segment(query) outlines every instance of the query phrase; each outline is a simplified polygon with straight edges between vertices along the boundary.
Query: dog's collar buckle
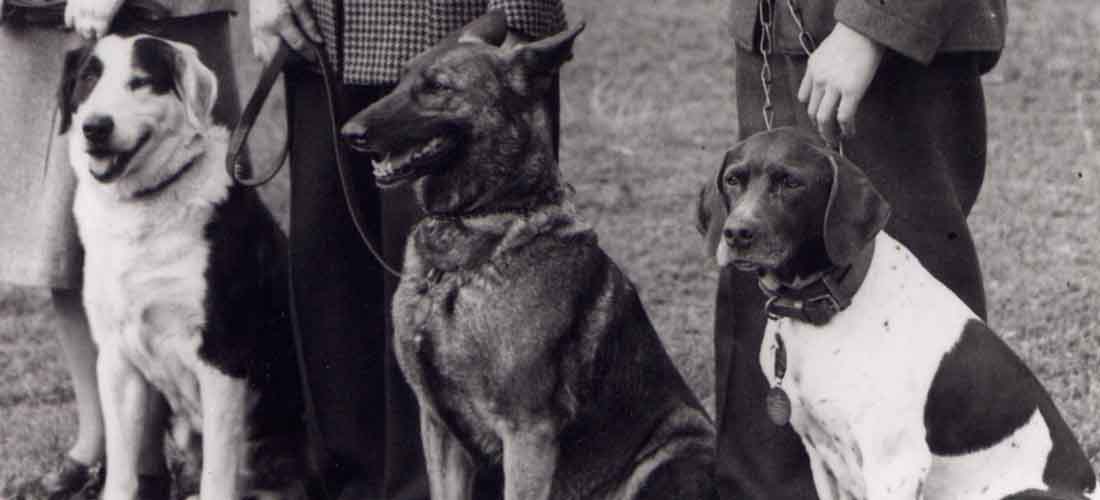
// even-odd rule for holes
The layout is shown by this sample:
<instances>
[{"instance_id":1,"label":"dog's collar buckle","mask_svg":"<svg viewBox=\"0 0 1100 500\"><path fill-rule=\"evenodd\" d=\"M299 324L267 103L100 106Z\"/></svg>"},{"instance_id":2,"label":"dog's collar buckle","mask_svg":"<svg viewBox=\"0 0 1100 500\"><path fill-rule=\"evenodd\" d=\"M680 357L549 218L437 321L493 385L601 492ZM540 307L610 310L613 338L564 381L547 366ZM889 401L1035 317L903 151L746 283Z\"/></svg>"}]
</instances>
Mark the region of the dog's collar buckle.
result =
<instances>
[{"instance_id":1,"label":"dog's collar buckle","mask_svg":"<svg viewBox=\"0 0 1100 500\"><path fill-rule=\"evenodd\" d=\"M764 306L765 313L771 321L783 317L788 317L818 326L826 325L834 316L848 307L866 276L874 250L873 241L851 265L825 272L805 286L794 288L762 275L757 284L768 298Z\"/></svg>"},{"instance_id":2,"label":"dog's collar buckle","mask_svg":"<svg viewBox=\"0 0 1100 500\"><path fill-rule=\"evenodd\" d=\"M775 320L781 317L789 317L818 326L826 324L843 308L838 300L830 294L823 294L806 299L792 299L779 296L770 296L765 304L765 311L769 319Z\"/></svg>"}]
</instances>

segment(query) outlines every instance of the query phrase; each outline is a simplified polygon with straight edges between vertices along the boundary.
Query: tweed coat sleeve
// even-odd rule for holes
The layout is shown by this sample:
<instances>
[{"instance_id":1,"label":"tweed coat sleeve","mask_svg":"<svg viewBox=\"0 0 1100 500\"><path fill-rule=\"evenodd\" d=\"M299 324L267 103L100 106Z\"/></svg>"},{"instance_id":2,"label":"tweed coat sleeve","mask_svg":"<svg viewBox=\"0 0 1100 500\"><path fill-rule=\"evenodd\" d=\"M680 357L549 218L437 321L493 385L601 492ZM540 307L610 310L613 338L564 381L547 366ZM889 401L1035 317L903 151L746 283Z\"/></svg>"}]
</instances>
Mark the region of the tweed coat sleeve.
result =
<instances>
[{"instance_id":1,"label":"tweed coat sleeve","mask_svg":"<svg viewBox=\"0 0 1100 500\"><path fill-rule=\"evenodd\" d=\"M1005 0L789 0L800 8L807 30L819 41L831 32L836 22L840 22L886 46L893 51L916 61L928 64L936 54L950 52L980 52L998 54L1004 45L1007 10ZM756 44L757 8L760 0L730 0L730 32L740 46L752 49ZM776 37L772 46L778 53L801 54L802 50L798 40L798 33L785 5L788 0L774 0L776 4Z\"/></svg>"},{"instance_id":2,"label":"tweed coat sleeve","mask_svg":"<svg viewBox=\"0 0 1100 500\"><path fill-rule=\"evenodd\" d=\"M955 0L838 0L834 12L834 19L905 56L925 64L929 63L949 38L954 51L980 48L978 40L1000 36L1002 46L1006 19L1004 2L985 0L976 2ZM982 9L976 10L975 5L981 5ZM975 40L969 43L967 37L971 37Z\"/></svg>"},{"instance_id":3,"label":"tweed coat sleeve","mask_svg":"<svg viewBox=\"0 0 1100 500\"><path fill-rule=\"evenodd\" d=\"M562 31L566 26L564 8L560 0L488 0L488 10L501 10L505 12L509 28L535 38L542 38Z\"/></svg>"},{"instance_id":4,"label":"tweed coat sleeve","mask_svg":"<svg viewBox=\"0 0 1100 500\"><path fill-rule=\"evenodd\" d=\"M399 79L404 63L443 38L489 10L499 9L505 12L509 29L537 38L557 33L567 27L562 0L308 0L317 17L332 61L341 70L344 83L359 85L387 85L395 83ZM338 13L342 15L342 23L337 23Z\"/></svg>"}]
</instances>

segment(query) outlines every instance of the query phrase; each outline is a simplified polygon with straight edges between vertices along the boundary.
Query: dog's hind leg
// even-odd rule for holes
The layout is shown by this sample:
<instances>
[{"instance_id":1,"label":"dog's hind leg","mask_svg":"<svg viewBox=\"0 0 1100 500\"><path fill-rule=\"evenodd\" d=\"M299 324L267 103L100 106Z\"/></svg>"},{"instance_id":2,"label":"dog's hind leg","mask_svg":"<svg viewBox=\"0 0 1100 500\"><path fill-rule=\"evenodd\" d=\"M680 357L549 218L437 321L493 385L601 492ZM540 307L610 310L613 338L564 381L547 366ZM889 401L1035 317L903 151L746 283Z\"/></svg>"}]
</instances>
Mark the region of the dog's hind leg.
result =
<instances>
[{"instance_id":1,"label":"dog's hind leg","mask_svg":"<svg viewBox=\"0 0 1100 500\"><path fill-rule=\"evenodd\" d=\"M548 500L552 492L554 475L557 465L560 450L556 441L559 431L553 423L544 419L525 426L518 426L511 429L503 436L503 458L505 489L504 500Z\"/></svg>"},{"instance_id":2,"label":"dog's hind leg","mask_svg":"<svg viewBox=\"0 0 1100 500\"><path fill-rule=\"evenodd\" d=\"M212 367L204 364L198 371L202 410L202 446L203 464L200 483L200 497L204 500L239 500L243 491L240 473L246 452L245 440L247 435L246 419L250 394L245 380L231 377Z\"/></svg>"},{"instance_id":3,"label":"dog's hind leg","mask_svg":"<svg viewBox=\"0 0 1100 500\"><path fill-rule=\"evenodd\" d=\"M157 402L154 389L116 346L101 346L97 361L97 371L106 436L107 472L102 495L103 500L133 500L138 494L139 459L144 431L150 423L150 411Z\"/></svg>"},{"instance_id":4,"label":"dog's hind leg","mask_svg":"<svg viewBox=\"0 0 1100 500\"><path fill-rule=\"evenodd\" d=\"M433 500L472 500L473 483L477 472L472 459L455 436L428 410L421 410L420 414L421 434L431 495Z\"/></svg>"}]
</instances>

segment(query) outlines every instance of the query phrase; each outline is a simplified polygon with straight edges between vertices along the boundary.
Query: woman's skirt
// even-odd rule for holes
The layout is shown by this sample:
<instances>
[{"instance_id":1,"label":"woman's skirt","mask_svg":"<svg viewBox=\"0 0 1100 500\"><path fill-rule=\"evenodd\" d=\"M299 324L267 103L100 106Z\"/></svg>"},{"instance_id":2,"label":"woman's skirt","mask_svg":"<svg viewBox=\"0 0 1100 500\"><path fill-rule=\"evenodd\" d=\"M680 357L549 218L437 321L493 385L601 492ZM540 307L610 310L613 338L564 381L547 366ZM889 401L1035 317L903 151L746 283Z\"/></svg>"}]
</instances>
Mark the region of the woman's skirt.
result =
<instances>
[{"instance_id":1,"label":"woman's skirt","mask_svg":"<svg viewBox=\"0 0 1100 500\"><path fill-rule=\"evenodd\" d=\"M0 177L0 281L24 285L58 288L74 288L80 284L82 254L71 209L76 179L67 163L67 140L57 134L56 96L60 81L65 51L79 43L75 35L57 28L0 23Z\"/></svg>"}]
</instances>

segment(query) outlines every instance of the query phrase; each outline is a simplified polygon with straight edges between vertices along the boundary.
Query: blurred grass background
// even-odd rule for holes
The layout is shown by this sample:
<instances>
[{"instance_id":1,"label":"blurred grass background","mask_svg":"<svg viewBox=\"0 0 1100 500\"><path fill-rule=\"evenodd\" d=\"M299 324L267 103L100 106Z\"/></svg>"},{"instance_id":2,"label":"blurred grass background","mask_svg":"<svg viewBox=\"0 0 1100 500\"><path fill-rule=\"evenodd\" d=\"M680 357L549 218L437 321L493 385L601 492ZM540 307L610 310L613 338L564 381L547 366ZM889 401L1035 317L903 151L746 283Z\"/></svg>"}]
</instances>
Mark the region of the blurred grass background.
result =
<instances>
[{"instance_id":1,"label":"blurred grass background","mask_svg":"<svg viewBox=\"0 0 1100 500\"><path fill-rule=\"evenodd\" d=\"M576 188L575 203L600 234L602 243L638 286L647 309L679 367L702 398L712 395L712 296L716 272L704 258L693 220L694 196L735 137L730 40L725 33L726 0L567 0L571 20L585 19L589 26L577 43L575 60L567 66L562 78L562 166L566 179ZM1032 1L1010 0L1009 46L997 68L985 78L989 116L989 162L986 185L970 219L986 277L991 323L1030 365L1051 392L1095 465L1100 465L1100 386L1096 376L1100 339L1100 143L1100 6L1093 0ZM45 291L0 286L0 499L15 485L51 468L76 431L72 395L52 330L54 326ZM282 138L281 95L275 93L255 133L253 156L260 169L269 164ZM247 40L247 20L237 17L241 88L247 95L258 73ZM276 212L286 213L285 172L263 193Z\"/></svg>"}]
</instances>

